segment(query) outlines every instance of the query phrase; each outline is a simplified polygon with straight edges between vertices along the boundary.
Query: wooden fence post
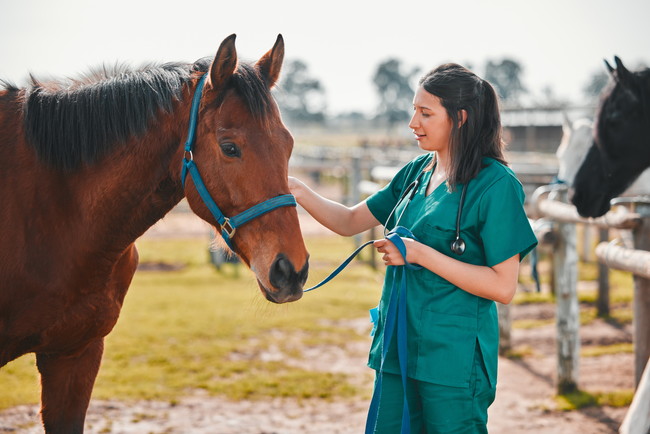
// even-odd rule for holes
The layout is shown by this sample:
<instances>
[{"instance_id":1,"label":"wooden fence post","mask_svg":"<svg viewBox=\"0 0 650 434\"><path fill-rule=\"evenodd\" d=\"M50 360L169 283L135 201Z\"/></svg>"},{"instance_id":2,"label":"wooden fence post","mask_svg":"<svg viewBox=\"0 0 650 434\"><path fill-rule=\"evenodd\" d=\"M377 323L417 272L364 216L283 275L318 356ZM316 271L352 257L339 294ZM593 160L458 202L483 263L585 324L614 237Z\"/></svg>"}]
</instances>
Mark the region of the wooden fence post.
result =
<instances>
[{"instance_id":1,"label":"wooden fence post","mask_svg":"<svg viewBox=\"0 0 650 434\"><path fill-rule=\"evenodd\" d=\"M578 258L576 246L577 240L575 223L557 222L558 238L553 257L553 269L556 291L557 311L556 315L558 360L558 394L564 394L576 390L578 386L580 345L579 330L579 309L577 297L577 276ZM568 202L568 192L564 191L555 191L558 200L564 203Z\"/></svg>"},{"instance_id":2,"label":"wooden fence post","mask_svg":"<svg viewBox=\"0 0 650 434\"><path fill-rule=\"evenodd\" d=\"M650 356L650 278L634 275L634 294L633 313L634 335L635 361L635 383L638 387L646 364ZM634 249L648 251L650 250L650 204L645 203L636 205L636 212L642 216L643 223L633 230L634 242Z\"/></svg>"},{"instance_id":3,"label":"wooden fence post","mask_svg":"<svg viewBox=\"0 0 650 434\"><path fill-rule=\"evenodd\" d=\"M638 386L629 409L619 429L619 434L647 434L650 429L650 367L646 366L640 382Z\"/></svg>"},{"instance_id":4,"label":"wooden fence post","mask_svg":"<svg viewBox=\"0 0 650 434\"><path fill-rule=\"evenodd\" d=\"M609 268L604 264L598 261L598 288L597 311L597 316L602 318L604 317L608 317L610 313L609 290ZM606 228L598 228L600 242L607 242L609 238L609 230Z\"/></svg>"}]
</instances>

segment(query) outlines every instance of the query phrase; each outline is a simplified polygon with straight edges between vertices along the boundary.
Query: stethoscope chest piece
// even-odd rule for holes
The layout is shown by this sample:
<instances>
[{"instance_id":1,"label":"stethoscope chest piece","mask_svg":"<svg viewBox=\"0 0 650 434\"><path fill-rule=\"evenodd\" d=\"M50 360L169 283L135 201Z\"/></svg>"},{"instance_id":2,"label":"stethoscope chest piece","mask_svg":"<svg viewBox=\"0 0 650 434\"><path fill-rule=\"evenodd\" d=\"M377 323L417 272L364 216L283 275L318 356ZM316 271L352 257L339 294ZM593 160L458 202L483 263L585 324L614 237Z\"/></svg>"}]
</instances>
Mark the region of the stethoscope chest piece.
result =
<instances>
[{"instance_id":1,"label":"stethoscope chest piece","mask_svg":"<svg viewBox=\"0 0 650 434\"><path fill-rule=\"evenodd\" d=\"M452 252L458 255L462 255L465 251L466 247L466 245L463 239L459 237L457 237L453 242L452 240L451 245L450 247Z\"/></svg>"}]
</instances>

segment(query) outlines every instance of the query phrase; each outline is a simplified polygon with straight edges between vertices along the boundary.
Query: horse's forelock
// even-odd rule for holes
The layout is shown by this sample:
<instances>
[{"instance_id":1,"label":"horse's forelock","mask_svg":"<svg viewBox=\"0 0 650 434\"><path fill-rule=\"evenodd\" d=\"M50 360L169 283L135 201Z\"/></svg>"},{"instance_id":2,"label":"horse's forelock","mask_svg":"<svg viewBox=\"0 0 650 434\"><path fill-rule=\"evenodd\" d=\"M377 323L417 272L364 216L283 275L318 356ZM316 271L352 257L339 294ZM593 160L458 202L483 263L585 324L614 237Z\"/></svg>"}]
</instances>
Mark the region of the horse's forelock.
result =
<instances>
[{"instance_id":1,"label":"horse's forelock","mask_svg":"<svg viewBox=\"0 0 650 434\"><path fill-rule=\"evenodd\" d=\"M245 63L240 63L231 80L231 84L250 112L256 120L263 122L268 118L272 111L273 103L273 97L267 83L261 76L258 70L252 65Z\"/></svg>"}]
</instances>

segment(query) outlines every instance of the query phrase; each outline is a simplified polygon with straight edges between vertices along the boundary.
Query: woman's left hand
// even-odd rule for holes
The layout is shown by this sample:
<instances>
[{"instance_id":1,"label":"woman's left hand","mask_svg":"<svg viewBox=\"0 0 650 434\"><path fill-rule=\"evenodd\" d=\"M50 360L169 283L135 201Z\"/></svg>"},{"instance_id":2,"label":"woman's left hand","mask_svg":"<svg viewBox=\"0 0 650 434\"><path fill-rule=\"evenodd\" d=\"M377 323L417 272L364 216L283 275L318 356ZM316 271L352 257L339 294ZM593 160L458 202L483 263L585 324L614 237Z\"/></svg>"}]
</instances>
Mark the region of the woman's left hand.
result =
<instances>
[{"instance_id":1,"label":"woman's left hand","mask_svg":"<svg viewBox=\"0 0 650 434\"><path fill-rule=\"evenodd\" d=\"M407 253L407 259L403 257L395 245L387 239L382 239L374 241L373 245L377 250L378 252L383 254L382 259L386 266L400 266L405 264L405 259L410 263L414 261L410 258L411 249L415 242L413 239L407 238L401 238L406 247Z\"/></svg>"}]
</instances>

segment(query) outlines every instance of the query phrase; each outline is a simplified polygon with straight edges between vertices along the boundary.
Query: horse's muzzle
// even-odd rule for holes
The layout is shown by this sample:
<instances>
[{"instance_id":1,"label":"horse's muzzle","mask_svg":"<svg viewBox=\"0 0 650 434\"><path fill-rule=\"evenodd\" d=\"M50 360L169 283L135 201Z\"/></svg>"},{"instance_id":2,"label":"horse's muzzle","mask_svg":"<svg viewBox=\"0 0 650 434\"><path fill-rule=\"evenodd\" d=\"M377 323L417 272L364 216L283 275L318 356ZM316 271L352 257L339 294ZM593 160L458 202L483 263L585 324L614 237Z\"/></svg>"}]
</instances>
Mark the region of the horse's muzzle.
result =
<instances>
[{"instance_id":1,"label":"horse's muzzle","mask_svg":"<svg viewBox=\"0 0 650 434\"><path fill-rule=\"evenodd\" d=\"M283 253L277 255L270 269L269 276L269 280L273 288L266 291L266 298L270 301L276 303L284 303L299 300L302 296L303 292L303 288L308 276L308 260L300 271L296 271L293 264Z\"/></svg>"}]
</instances>

